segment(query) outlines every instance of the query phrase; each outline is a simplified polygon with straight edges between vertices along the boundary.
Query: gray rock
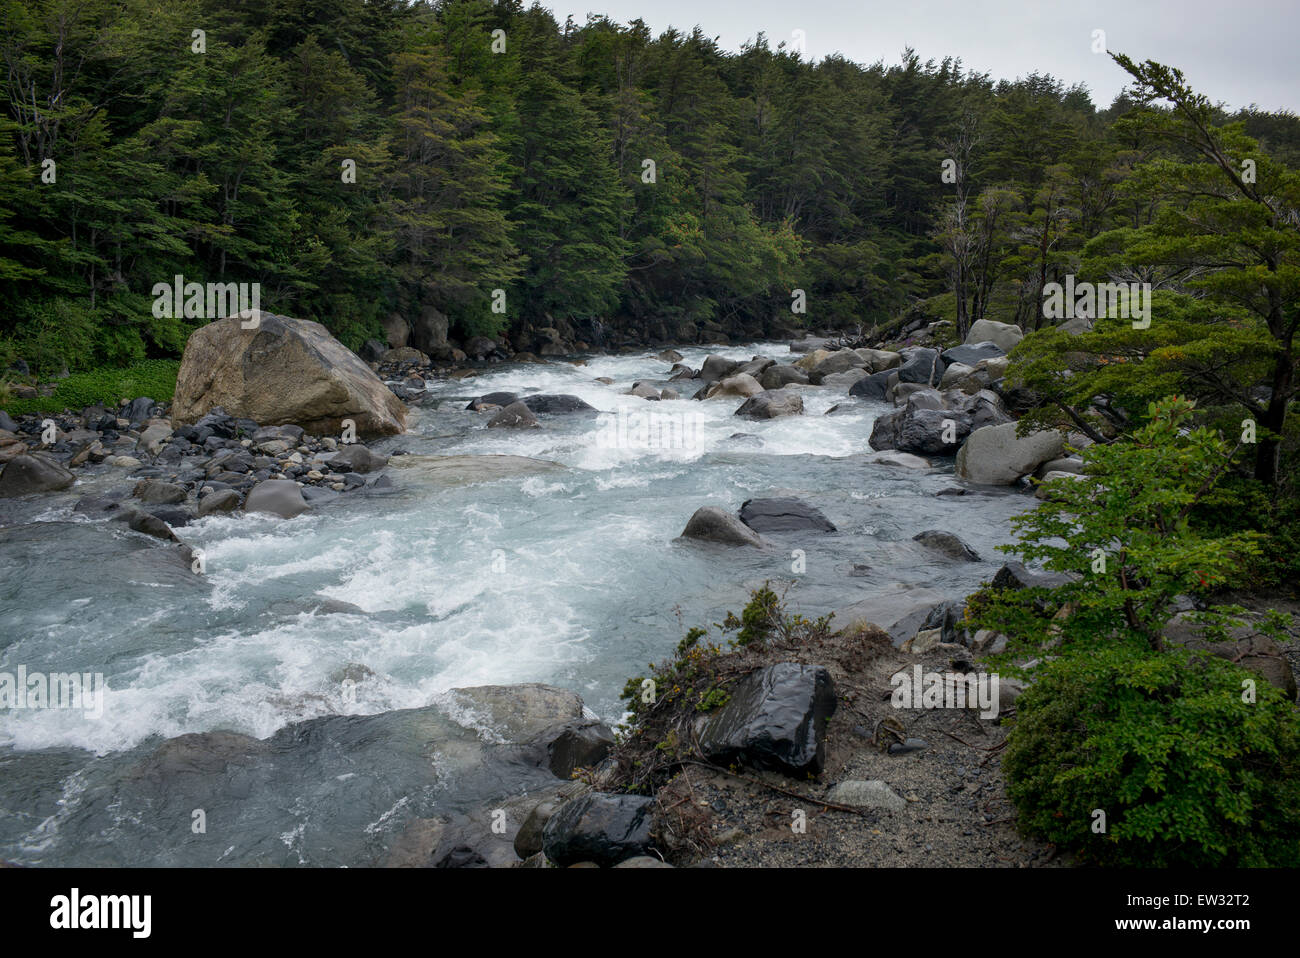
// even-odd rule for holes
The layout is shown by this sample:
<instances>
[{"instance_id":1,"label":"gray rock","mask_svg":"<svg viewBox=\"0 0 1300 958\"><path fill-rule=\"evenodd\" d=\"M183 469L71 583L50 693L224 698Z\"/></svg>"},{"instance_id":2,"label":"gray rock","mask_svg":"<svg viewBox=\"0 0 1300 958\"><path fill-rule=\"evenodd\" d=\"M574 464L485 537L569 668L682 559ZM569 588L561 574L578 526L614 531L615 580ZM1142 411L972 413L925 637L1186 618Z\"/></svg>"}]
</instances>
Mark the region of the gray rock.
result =
<instances>
[{"instance_id":1,"label":"gray rock","mask_svg":"<svg viewBox=\"0 0 1300 958\"><path fill-rule=\"evenodd\" d=\"M506 407L519 400L517 394L510 392L493 392L479 397L473 400L466 406L467 410L476 411L489 406Z\"/></svg>"},{"instance_id":2,"label":"gray rock","mask_svg":"<svg viewBox=\"0 0 1300 958\"><path fill-rule=\"evenodd\" d=\"M781 390L766 390L750 397L733 415L753 420L764 420L793 415L801 415L803 411L803 400L799 394L782 388Z\"/></svg>"},{"instance_id":3,"label":"gray rock","mask_svg":"<svg viewBox=\"0 0 1300 958\"><path fill-rule=\"evenodd\" d=\"M700 749L709 761L724 766L741 763L754 768L778 771L795 776L821 773L825 759L824 725L836 708L835 688L829 673L824 667L791 663L779 663L756 670L737 681L731 689L729 701L705 720L699 738Z\"/></svg>"},{"instance_id":4,"label":"gray rock","mask_svg":"<svg viewBox=\"0 0 1300 958\"><path fill-rule=\"evenodd\" d=\"M508 428L512 429L527 428L535 428L540 425L537 418L525 403L516 401L498 411L488 423L488 428Z\"/></svg>"},{"instance_id":5,"label":"gray rock","mask_svg":"<svg viewBox=\"0 0 1300 958\"><path fill-rule=\"evenodd\" d=\"M376 454L362 443L348 444L326 460L334 472L348 472L367 474L381 469L388 464L389 457Z\"/></svg>"},{"instance_id":6,"label":"gray rock","mask_svg":"<svg viewBox=\"0 0 1300 958\"><path fill-rule=\"evenodd\" d=\"M680 538L719 543L727 545L745 545L763 548L765 541L735 516L721 508L706 506L699 509L691 516Z\"/></svg>"},{"instance_id":7,"label":"gray rock","mask_svg":"<svg viewBox=\"0 0 1300 958\"><path fill-rule=\"evenodd\" d=\"M981 561L979 555L959 537L952 533L939 530L925 530L912 538L928 548L944 555L952 559L969 562Z\"/></svg>"},{"instance_id":8,"label":"gray rock","mask_svg":"<svg viewBox=\"0 0 1300 958\"><path fill-rule=\"evenodd\" d=\"M898 375L897 370L882 370L864 377L853 384L849 389L848 394L861 399L882 401L886 399L889 384L892 378Z\"/></svg>"},{"instance_id":9,"label":"gray rock","mask_svg":"<svg viewBox=\"0 0 1300 958\"><path fill-rule=\"evenodd\" d=\"M143 502L157 504L177 504L185 502L187 497L187 490L179 484L150 479L145 479L138 482L133 491L133 496Z\"/></svg>"},{"instance_id":10,"label":"gray rock","mask_svg":"<svg viewBox=\"0 0 1300 958\"><path fill-rule=\"evenodd\" d=\"M905 362L897 369L900 383L920 383L928 385L936 385L942 380L943 363L938 350L922 347L904 351Z\"/></svg>"},{"instance_id":11,"label":"gray rock","mask_svg":"<svg viewBox=\"0 0 1300 958\"><path fill-rule=\"evenodd\" d=\"M773 390L782 388L789 384L809 384L809 375L794 365L780 365L774 364L763 371L759 379L761 387L765 390Z\"/></svg>"},{"instance_id":12,"label":"gray rock","mask_svg":"<svg viewBox=\"0 0 1300 958\"><path fill-rule=\"evenodd\" d=\"M543 848L543 830L547 822L562 803L563 799L556 798L545 800L537 804L525 819L514 839L513 846L517 855L522 859L527 859L542 852Z\"/></svg>"},{"instance_id":13,"label":"gray rock","mask_svg":"<svg viewBox=\"0 0 1300 958\"><path fill-rule=\"evenodd\" d=\"M1024 334L1017 326L993 321L984 318L973 323L966 338L966 344L979 343L989 341L993 342L1005 353L1010 353L1017 343L1023 338Z\"/></svg>"},{"instance_id":14,"label":"gray rock","mask_svg":"<svg viewBox=\"0 0 1300 958\"><path fill-rule=\"evenodd\" d=\"M960 363L973 368L981 361L1002 358L1006 352L994 341L975 342L969 341L967 343L944 351L941 355L946 364Z\"/></svg>"},{"instance_id":15,"label":"gray rock","mask_svg":"<svg viewBox=\"0 0 1300 958\"><path fill-rule=\"evenodd\" d=\"M73 485L75 481L75 475L60 463L43 453L32 452L13 457L0 472L0 498L10 498L65 489Z\"/></svg>"},{"instance_id":16,"label":"gray rock","mask_svg":"<svg viewBox=\"0 0 1300 958\"><path fill-rule=\"evenodd\" d=\"M999 425L984 426L972 432L957 454L955 473L958 477L972 482L989 485L1011 485L1032 472L1042 463L1060 456L1064 448L1062 436L1054 430L1038 431L1022 438L1016 435L1017 423L1004 423Z\"/></svg>"},{"instance_id":17,"label":"gray rock","mask_svg":"<svg viewBox=\"0 0 1300 958\"><path fill-rule=\"evenodd\" d=\"M233 512L239 509L241 504L241 498L238 492L232 489L221 489L204 496L199 500L198 513L201 517L216 513L222 513Z\"/></svg>"},{"instance_id":18,"label":"gray rock","mask_svg":"<svg viewBox=\"0 0 1300 958\"><path fill-rule=\"evenodd\" d=\"M309 508L297 483L291 480L266 480L256 484L248 493L244 507L246 513L258 512L275 514L285 518L293 518Z\"/></svg>"},{"instance_id":19,"label":"gray rock","mask_svg":"<svg viewBox=\"0 0 1300 958\"><path fill-rule=\"evenodd\" d=\"M615 743L613 732L608 726L596 719L580 718L568 720L541 733L534 741L546 749L548 768L559 778L568 779L577 768L593 768L606 758Z\"/></svg>"},{"instance_id":20,"label":"gray rock","mask_svg":"<svg viewBox=\"0 0 1300 958\"><path fill-rule=\"evenodd\" d=\"M552 415L579 414L593 416L599 413L596 409L577 396L565 394L559 395L538 394L524 397L521 401L536 415Z\"/></svg>"}]
</instances>

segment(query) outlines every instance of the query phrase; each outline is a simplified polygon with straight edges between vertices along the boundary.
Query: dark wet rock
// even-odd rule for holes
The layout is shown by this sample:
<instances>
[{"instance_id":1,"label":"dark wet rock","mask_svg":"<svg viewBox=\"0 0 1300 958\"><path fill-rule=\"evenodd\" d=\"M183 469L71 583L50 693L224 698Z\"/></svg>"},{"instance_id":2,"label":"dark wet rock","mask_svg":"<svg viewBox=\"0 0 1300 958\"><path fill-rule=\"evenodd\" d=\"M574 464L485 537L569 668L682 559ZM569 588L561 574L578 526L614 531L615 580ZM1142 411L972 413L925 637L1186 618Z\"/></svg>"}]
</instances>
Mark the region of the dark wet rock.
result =
<instances>
[{"instance_id":1,"label":"dark wet rock","mask_svg":"<svg viewBox=\"0 0 1300 958\"><path fill-rule=\"evenodd\" d=\"M1067 573L1037 572L1029 570L1020 562L1008 562L1001 567L992 580L991 584L994 589L1003 589L1018 590L1028 588L1054 588L1074 580Z\"/></svg>"},{"instance_id":2,"label":"dark wet rock","mask_svg":"<svg viewBox=\"0 0 1300 958\"><path fill-rule=\"evenodd\" d=\"M905 361L897 370L899 381L903 383L919 383L936 386L941 380L944 364L937 350L928 348L917 348L903 353Z\"/></svg>"},{"instance_id":3,"label":"dark wet rock","mask_svg":"<svg viewBox=\"0 0 1300 958\"><path fill-rule=\"evenodd\" d=\"M886 400L890 381L899 375L897 370L883 370L859 379L849 388L848 395L867 400L880 401Z\"/></svg>"},{"instance_id":4,"label":"dark wet rock","mask_svg":"<svg viewBox=\"0 0 1300 958\"><path fill-rule=\"evenodd\" d=\"M479 397L471 401L465 408L472 411L476 411L486 407L496 406L505 408L518 400L518 395L511 392L493 392Z\"/></svg>"},{"instance_id":5,"label":"dark wet rock","mask_svg":"<svg viewBox=\"0 0 1300 958\"><path fill-rule=\"evenodd\" d=\"M543 848L543 831L546 824L563 802L560 798L546 799L537 804L529 813L516 834L513 845L516 854L522 859L528 859L542 852Z\"/></svg>"},{"instance_id":6,"label":"dark wet rock","mask_svg":"<svg viewBox=\"0 0 1300 958\"><path fill-rule=\"evenodd\" d=\"M542 732L534 741L546 749L547 766L558 778L569 779L575 769L594 767L607 757L615 742L612 730L597 719L581 718L570 720Z\"/></svg>"},{"instance_id":7,"label":"dark wet rock","mask_svg":"<svg viewBox=\"0 0 1300 958\"><path fill-rule=\"evenodd\" d=\"M550 817L543 829L543 850L547 857L563 868L586 860L602 867L611 867L626 859L642 855L652 847L651 831L653 799L645 796L592 792L567 802Z\"/></svg>"},{"instance_id":8,"label":"dark wet rock","mask_svg":"<svg viewBox=\"0 0 1300 958\"><path fill-rule=\"evenodd\" d=\"M804 370L792 365L780 365L774 364L764 369L758 379L763 389L768 390L780 389L789 384L809 384L809 375Z\"/></svg>"},{"instance_id":9,"label":"dark wet rock","mask_svg":"<svg viewBox=\"0 0 1300 958\"><path fill-rule=\"evenodd\" d=\"M765 546L764 540L734 515L720 508L707 506L699 509L692 515L681 535L681 538L731 545Z\"/></svg>"},{"instance_id":10,"label":"dark wet rock","mask_svg":"<svg viewBox=\"0 0 1300 958\"><path fill-rule=\"evenodd\" d=\"M0 472L0 498L10 498L65 489L74 484L75 475L52 457L40 452L30 452L13 457Z\"/></svg>"},{"instance_id":11,"label":"dark wet rock","mask_svg":"<svg viewBox=\"0 0 1300 958\"><path fill-rule=\"evenodd\" d=\"M215 491L201 497L198 506L198 513L200 517L215 513L226 513L238 510L242 504L242 499L238 492L232 489L213 490Z\"/></svg>"},{"instance_id":12,"label":"dark wet rock","mask_svg":"<svg viewBox=\"0 0 1300 958\"><path fill-rule=\"evenodd\" d=\"M737 681L731 689L729 701L706 719L699 737L700 748L709 761L724 766L740 763L754 768L772 770L799 777L821 773L825 759L824 727L836 707L835 688L829 673L824 667L791 663L780 663L759 669Z\"/></svg>"},{"instance_id":13,"label":"dark wet rock","mask_svg":"<svg viewBox=\"0 0 1300 958\"><path fill-rule=\"evenodd\" d=\"M554 395L548 394L538 394L524 397L521 401L529 410L538 415L554 415L571 414L596 415L599 411L577 396L565 394Z\"/></svg>"},{"instance_id":14,"label":"dark wet rock","mask_svg":"<svg viewBox=\"0 0 1300 958\"><path fill-rule=\"evenodd\" d=\"M796 498L781 498L751 499L743 503L738 516L744 524L759 533L808 531L823 532L833 532L837 529L818 508Z\"/></svg>"},{"instance_id":15,"label":"dark wet rock","mask_svg":"<svg viewBox=\"0 0 1300 958\"><path fill-rule=\"evenodd\" d=\"M731 376L740 366L740 362L726 359L718 356L710 355L704 361L700 371L695 378L704 383L709 384Z\"/></svg>"},{"instance_id":16,"label":"dark wet rock","mask_svg":"<svg viewBox=\"0 0 1300 958\"><path fill-rule=\"evenodd\" d=\"M940 530L926 530L914 536L913 539L929 549L944 555L951 559L969 562L981 561L979 555L958 536L952 533Z\"/></svg>"}]
</instances>

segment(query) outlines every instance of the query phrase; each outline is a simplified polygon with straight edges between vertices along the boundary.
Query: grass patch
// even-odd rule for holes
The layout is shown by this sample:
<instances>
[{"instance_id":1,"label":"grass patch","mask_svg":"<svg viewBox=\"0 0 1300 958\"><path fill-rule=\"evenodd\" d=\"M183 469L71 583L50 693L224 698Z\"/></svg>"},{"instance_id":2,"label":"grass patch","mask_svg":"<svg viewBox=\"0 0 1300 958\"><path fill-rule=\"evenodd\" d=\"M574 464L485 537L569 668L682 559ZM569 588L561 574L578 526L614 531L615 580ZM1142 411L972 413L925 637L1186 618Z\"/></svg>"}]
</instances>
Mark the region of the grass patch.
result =
<instances>
[{"instance_id":1,"label":"grass patch","mask_svg":"<svg viewBox=\"0 0 1300 958\"><path fill-rule=\"evenodd\" d=\"M153 359L146 360L124 367L101 368L74 374L58 382L52 396L30 399L13 398L11 393L0 391L0 407L12 416L39 413L58 413L68 409L78 412L88 406L101 405L115 409L124 401L146 396L157 402L168 402L173 398L180 360Z\"/></svg>"}]
</instances>

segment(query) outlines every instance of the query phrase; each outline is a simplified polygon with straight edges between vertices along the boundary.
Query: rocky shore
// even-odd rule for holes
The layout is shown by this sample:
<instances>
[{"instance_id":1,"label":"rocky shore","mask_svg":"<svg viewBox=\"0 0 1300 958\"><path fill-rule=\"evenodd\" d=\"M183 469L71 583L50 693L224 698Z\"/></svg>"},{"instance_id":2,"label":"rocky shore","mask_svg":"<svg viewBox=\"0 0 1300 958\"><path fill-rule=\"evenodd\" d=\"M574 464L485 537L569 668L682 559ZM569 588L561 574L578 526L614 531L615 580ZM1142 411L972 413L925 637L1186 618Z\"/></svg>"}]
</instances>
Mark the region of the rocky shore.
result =
<instances>
[{"instance_id":1,"label":"rocky shore","mask_svg":"<svg viewBox=\"0 0 1300 958\"><path fill-rule=\"evenodd\" d=\"M913 589L846 606L825 627L714 651L695 662L696 701L668 689L619 734L593 716L574 692L535 684L458 689L426 709L312 719L263 740L221 731L172 738L99 793L91 808L182 804L203 793L234 803L251 788L274 792L278 765L315 770L321 782L346 764L348 750L386 748L402 770L369 802L404 810L401 831L378 845L354 834L355 863L426 867L620 867L798 865L1065 865L1052 848L1019 838L1000 772L1000 753L1021 683L1003 678L993 712L896 706L890 699L896 676L912 671L988 674L982 657L1003 651L1006 637L966 629L963 596ZM212 514L264 513L290 520L351 494L384 495L400 491L406 467L451 481L477 481L555 466L542 460L508 456L412 456L400 445L403 428L432 380L469 378L491 361L547 361L488 340L427 352L371 342L357 357L313 323L263 313L254 330L237 316L208 325L192 336L170 406L146 397L49 416L0 417L0 500L73 492L78 479L107 480L107 489L79 497L73 510L162 541L201 573L182 529ZM956 484L940 494L963 495L983 487L1030 488L1031 480L1080 475L1088 436L1048 430L1017 436L1016 417L1032 401L1003 378L1019 329L981 320L964 343L948 346L946 323L899 330L900 341L870 345L811 335L791 343L796 360L708 358L696 369L666 348L662 381L606 384L652 403L730 403L738 421L807 416L803 397L812 389L844 396L827 414L864 402L892 404L863 442L877 461L902 469L929 470L932 458L953 458ZM836 531L818 505L790 495L748 499L738 509L685 505L679 538L690 548L786 550L792 539ZM545 429L553 417L597 417L598 411L575 395L495 392L468 404L489 429ZM1295 695L1293 672L1281 648L1247 632L1226 653ZM439 813L427 755L452 746L466 804L453 814ZM980 558L960 537L938 527L915 534L916 546L938 562L970 562ZM1045 582L1040 574L1008 562L992 586L1013 589ZM549 339L541 353L559 362L567 346ZM381 455L366 443L388 437L397 445ZM321 801L351 802L345 789Z\"/></svg>"}]
</instances>

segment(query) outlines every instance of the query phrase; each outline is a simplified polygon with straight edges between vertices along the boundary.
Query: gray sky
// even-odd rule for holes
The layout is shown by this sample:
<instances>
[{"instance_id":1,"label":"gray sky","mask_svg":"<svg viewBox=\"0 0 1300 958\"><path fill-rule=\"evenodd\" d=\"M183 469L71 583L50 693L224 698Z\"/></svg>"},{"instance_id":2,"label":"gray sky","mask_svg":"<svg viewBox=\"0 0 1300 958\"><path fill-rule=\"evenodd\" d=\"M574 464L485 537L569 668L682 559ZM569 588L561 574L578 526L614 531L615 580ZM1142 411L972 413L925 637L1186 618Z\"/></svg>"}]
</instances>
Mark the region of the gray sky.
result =
<instances>
[{"instance_id":1,"label":"gray sky","mask_svg":"<svg viewBox=\"0 0 1300 958\"><path fill-rule=\"evenodd\" d=\"M960 56L965 68L1009 79L1032 72L1049 73L1070 84L1085 83L1097 107L1106 108L1124 85L1128 76L1106 56L1091 52L1093 30L1104 29L1106 47L1139 60L1153 59L1182 69L1194 90L1234 107L1255 103L1264 109L1300 111L1300 59L1295 48L1300 37L1300 4L1293 0L1251 0L1211 3L1206 0L919 0L798 0L541 0L562 24L569 14L581 25L589 12L605 14L622 24L640 16L657 35L670 26L688 31L697 24L729 51L763 30L772 46L803 29L806 54L817 60L837 52L859 63L897 63L904 47L912 45L923 60Z\"/></svg>"}]
</instances>

